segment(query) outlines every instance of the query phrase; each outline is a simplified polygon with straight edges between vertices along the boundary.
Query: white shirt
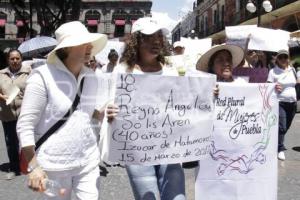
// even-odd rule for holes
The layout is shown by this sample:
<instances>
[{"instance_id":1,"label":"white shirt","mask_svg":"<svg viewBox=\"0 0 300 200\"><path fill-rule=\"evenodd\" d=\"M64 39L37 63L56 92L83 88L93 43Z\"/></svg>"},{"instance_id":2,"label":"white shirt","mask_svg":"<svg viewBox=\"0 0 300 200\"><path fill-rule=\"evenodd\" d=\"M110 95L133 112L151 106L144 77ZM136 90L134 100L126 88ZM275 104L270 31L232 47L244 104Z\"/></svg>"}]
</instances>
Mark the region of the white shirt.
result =
<instances>
[{"instance_id":1,"label":"white shirt","mask_svg":"<svg viewBox=\"0 0 300 200\"><path fill-rule=\"evenodd\" d=\"M274 68L269 71L268 79L267 80L268 82L277 83L281 84L283 88L282 92L278 93L278 97L279 101L286 102L295 102L297 101L296 96L295 86L296 82L296 78L293 70L290 66L286 69L284 70L277 66L274 67Z\"/></svg>"},{"instance_id":2,"label":"white shirt","mask_svg":"<svg viewBox=\"0 0 300 200\"><path fill-rule=\"evenodd\" d=\"M33 70L32 75L28 78L27 85L17 126L17 132L19 136L21 147L35 145L35 142L68 111L75 97L81 79L85 76L85 80L79 104L77 108L61 128L48 138L37 151L37 160L44 170L53 171L67 170L88 165L98 166L99 160L99 154L97 142L97 133L94 133L92 115L96 105L98 85L99 81L91 70L85 67L81 71L77 81L72 73L58 60L56 65L45 65Z\"/></svg>"},{"instance_id":3,"label":"white shirt","mask_svg":"<svg viewBox=\"0 0 300 200\"><path fill-rule=\"evenodd\" d=\"M176 69L172 67L167 67L169 66L165 65L162 67L162 70L155 72L144 72L136 68L129 72L128 70L128 66L127 64L123 62L116 66L114 70L112 71L115 73L125 73L142 74L154 74L159 75L174 76L178 76L178 73Z\"/></svg>"}]
</instances>

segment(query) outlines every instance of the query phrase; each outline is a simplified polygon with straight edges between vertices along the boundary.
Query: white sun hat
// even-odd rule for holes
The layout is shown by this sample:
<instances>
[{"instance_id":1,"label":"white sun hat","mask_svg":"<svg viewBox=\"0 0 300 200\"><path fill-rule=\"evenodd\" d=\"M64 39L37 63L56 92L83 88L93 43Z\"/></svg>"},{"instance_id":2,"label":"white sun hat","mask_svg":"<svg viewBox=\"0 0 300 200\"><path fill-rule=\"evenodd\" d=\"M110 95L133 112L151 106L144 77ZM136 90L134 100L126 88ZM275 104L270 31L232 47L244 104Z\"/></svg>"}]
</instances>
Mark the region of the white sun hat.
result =
<instances>
[{"instance_id":1,"label":"white sun hat","mask_svg":"<svg viewBox=\"0 0 300 200\"><path fill-rule=\"evenodd\" d=\"M71 47L80 45L88 43L91 43L93 47L91 53L91 57L95 55L101 51L105 46L107 42L107 37L105 34L95 33L90 33L84 25L79 21L73 21L61 25L55 32L56 38L58 42L57 46L49 53L47 58L47 62L52 63L54 63L57 58L55 54L56 50L67 47Z\"/></svg>"},{"instance_id":2,"label":"white sun hat","mask_svg":"<svg viewBox=\"0 0 300 200\"><path fill-rule=\"evenodd\" d=\"M166 28L155 19L150 17L143 17L145 18L140 18L136 21L133 24L132 28L131 33L140 32L146 35L150 35L160 30L162 30L163 34L166 35L169 33L168 29Z\"/></svg>"},{"instance_id":3,"label":"white sun hat","mask_svg":"<svg viewBox=\"0 0 300 200\"><path fill-rule=\"evenodd\" d=\"M208 65L211 58L215 53L221 50L228 50L231 54L232 56L233 68L239 65L243 59L244 57L244 52L242 48L238 46L234 45L223 44L219 45L216 45L214 46L209 50L201 56L197 62L196 66L197 70L208 72L209 65L208 67Z\"/></svg>"}]
</instances>

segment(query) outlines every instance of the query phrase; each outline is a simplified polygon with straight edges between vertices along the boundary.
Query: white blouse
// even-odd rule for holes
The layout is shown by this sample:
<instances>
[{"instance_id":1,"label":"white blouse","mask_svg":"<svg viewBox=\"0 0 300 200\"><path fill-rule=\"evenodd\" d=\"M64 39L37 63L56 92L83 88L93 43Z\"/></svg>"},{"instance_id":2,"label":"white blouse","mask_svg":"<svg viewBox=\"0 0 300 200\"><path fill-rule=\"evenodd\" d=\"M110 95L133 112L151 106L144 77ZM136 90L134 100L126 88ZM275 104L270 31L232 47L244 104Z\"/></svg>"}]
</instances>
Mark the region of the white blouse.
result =
<instances>
[{"instance_id":1,"label":"white blouse","mask_svg":"<svg viewBox=\"0 0 300 200\"><path fill-rule=\"evenodd\" d=\"M37 159L42 168L49 171L66 170L72 169L89 165L97 166L99 162L99 153L97 141L98 137L93 127L94 123L92 117L95 107L100 107L96 105L98 97L100 81L91 70L85 67L81 71L77 81L71 72L59 61L54 65L45 65L35 69L28 79L19 119L17 125L17 131L19 138L21 147L31 146L51 127L60 119L64 116L71 106L79 87L80 80L85 76L85 80L79 104L77 108L61 128L48 138L37 151Z\"/></svg>"},{"instance_id":2,"label":"white blouse","mask_svg":"<svg viewBox=\"0 0 300 200\"><path fill-rule=\"evenodd\" d=\"M277 66L274 67L274 68L269 71L268 79L267 80L268 82L277 83L281 84L283 88L282 92L278 93L278 97L279 101L286 102L295 102L297 101L296 96L295 86L296 84L296 76L291 66L284 70Z\"/></svg>"}]
</instances>

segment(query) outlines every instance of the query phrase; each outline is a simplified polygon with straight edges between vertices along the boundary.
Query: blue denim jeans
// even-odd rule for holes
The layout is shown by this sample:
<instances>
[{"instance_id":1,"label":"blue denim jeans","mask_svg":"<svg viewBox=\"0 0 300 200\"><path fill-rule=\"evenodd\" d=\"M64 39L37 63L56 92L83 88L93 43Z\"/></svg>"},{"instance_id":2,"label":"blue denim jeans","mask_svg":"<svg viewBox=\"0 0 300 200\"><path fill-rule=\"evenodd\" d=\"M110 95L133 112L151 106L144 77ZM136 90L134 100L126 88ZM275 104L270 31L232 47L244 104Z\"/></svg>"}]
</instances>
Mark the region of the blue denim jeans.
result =
<instances>
[{"instance_id":1,"label":"blue denim jeans","mask_svg":"<svg viewBox=\"0 0 300 200\"><path fill-rule=\"evenodd\" d=\"M126 168L130 181L134 195L136 200L155 200L159 199L164 200L185 200L185 179L183 170L180 164L171 164L167 165L143 166L138 165L134 165L126 166Z\"/></svg>"},{"instance_id":2,"label":"blue denim jeans","mask_svg":"<svg viewBox=\"0 0 300 200\"><path fill-rule=\"evenodd\" d=\"M294 117L296 112L297 106L296 102L279 102L279 124L278 129L279 127L278 138L278 152L286 150L284 143L285 136L292 123L292 121Z\"/></svg>"}]
</instances>

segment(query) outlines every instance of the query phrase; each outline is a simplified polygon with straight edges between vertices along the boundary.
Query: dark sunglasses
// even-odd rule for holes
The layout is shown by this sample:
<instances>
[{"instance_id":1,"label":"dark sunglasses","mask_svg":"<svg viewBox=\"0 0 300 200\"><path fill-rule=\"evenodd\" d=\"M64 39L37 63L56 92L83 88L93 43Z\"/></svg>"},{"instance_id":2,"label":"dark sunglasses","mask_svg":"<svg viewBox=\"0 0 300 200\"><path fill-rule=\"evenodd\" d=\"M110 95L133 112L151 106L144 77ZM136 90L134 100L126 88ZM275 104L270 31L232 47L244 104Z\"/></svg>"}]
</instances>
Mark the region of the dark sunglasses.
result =
<instances>
[{"instance_id":1,"label":"dark sunglasses","mask_svg":"<svg viewBox=\"0 0 300 200\"><path fill-rule=\"evenodd\" d=\"M284 54L280 55L279 55L276 57L280 60L283 59L288 59L288 55Z\"/></svg>"}]
</instances>

